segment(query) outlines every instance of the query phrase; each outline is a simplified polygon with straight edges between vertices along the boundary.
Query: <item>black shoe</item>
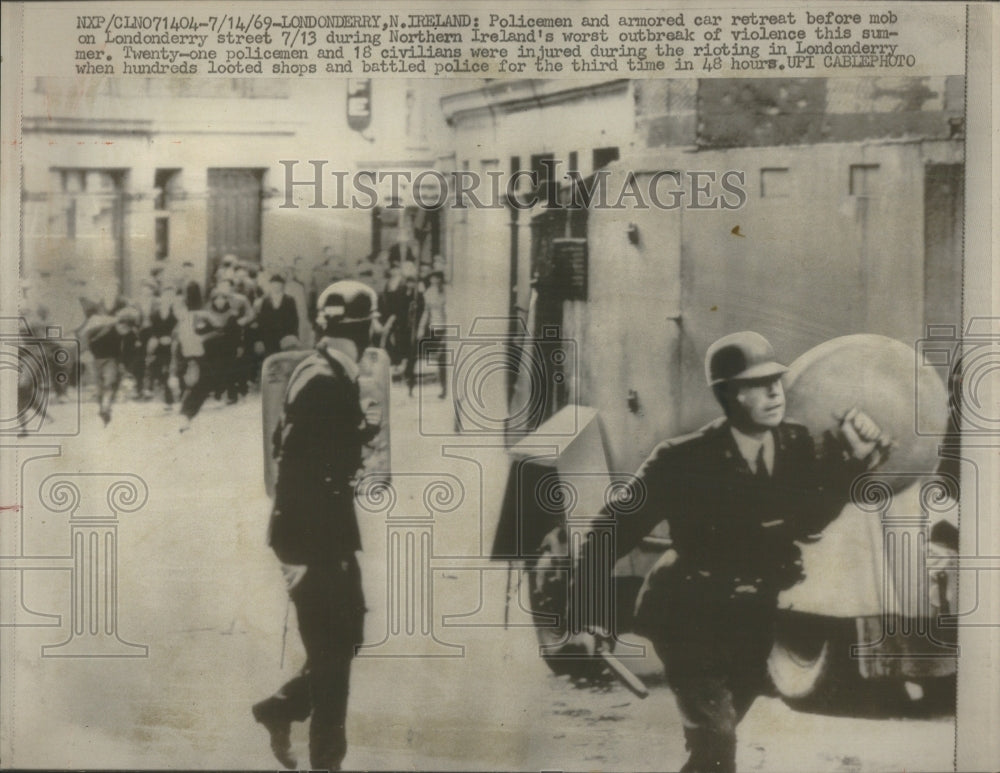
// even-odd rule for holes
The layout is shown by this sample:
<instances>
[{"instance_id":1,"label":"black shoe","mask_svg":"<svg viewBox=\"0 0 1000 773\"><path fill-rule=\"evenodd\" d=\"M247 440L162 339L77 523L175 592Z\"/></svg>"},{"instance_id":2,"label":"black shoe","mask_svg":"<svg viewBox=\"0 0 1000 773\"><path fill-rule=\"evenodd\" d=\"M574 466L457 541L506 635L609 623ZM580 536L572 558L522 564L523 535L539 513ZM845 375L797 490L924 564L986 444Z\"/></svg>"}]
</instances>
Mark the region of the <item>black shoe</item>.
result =
<instances>
[{"instance_id":1,"label":"black shoe","mask_svg":"<svg viewBox=\"0 0 1000 773\"><path fill-rule=\"evenodd\" d=\"M111 415L110 411L106 410L99 411L99 415L102 420L105 427L109 424L111 419Z\"/></svg>"},{"instance_id":2,"label":"black shoe","mask_svg":"<svg viewBox=\"0 0 1000 773\"><path fill-rule=\"evenodd\" d=\"M262 724L269 733L271 750L277 760L287 769L297 769L297 761L291 752L290 730L291 722L280 722L266 716L264 708L266 704L266 700L256 704L252 708L252 712L256 721Z\"/></svg>"}]
</instances>

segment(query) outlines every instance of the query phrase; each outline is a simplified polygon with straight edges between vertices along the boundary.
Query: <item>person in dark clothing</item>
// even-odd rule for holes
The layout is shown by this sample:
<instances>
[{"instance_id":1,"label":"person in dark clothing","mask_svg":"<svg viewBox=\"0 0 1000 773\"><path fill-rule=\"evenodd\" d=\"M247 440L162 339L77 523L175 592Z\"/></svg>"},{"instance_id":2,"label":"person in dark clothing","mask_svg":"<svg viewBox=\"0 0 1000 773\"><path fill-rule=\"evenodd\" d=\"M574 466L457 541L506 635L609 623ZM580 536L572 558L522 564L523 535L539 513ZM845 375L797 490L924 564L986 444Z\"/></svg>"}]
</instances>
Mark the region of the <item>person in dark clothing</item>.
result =
<instances>
[{"instance_id":1,"label":"person in dark clothing","mask_svg":"<svg viewBox=\"0 0 1000 773\"><path fill-rule=\"evenodd\" d=\"M134 381L135 399L146 400L151 398L151 394L146 388L147 381L146 376L147 352L151 336L151 316L154 308L158 302L159 290L153 280L148 280L142 284L135 306L139 314L139 321L137 333L137 344L130 356L126 366Z\"/></svg>"},{"instance_id":2,"label":"person in dark clothing","mask_svg":"<svg viewBox=\"0 0 1000 773\"><path fill-rule=\"evenodd\" d=\"M298 313L294 299L284 292L285 284L283 277L279 274L275 274L270 277L267 295L258 300L257 315L257 338L255 350L260 360L269 355L281 351L281 341L289 336L298 336Z\"/></svg>"},{"instance_id":3,"label":"person in dark clothing","mask_svg":"<svg viewBox=\"0 0 1000 773\"><path fill-rule=\"evenodd\" d=\"M138 312L128 307L122 307L114 316L98 313L93 314L84 325L83 332L90 352L94 358L95 377L97 390L96 395L99 408L99 415L106 427L111 419L111 410L121 382L121 371L124 364L128 362L138 344L137 330L138 324Z\"/></svg>"},{"instance_id":4,"label":"person in dark clothing","mask_svg":"<svg viewBox=\"0 0 1000 773\"><path fill-rule=\"evenodd\" d=\"M194 275L194 267L192 261L184 261L182 264L182 274L180 290L184 293L186 308L191 311L197 311L202 309L203 303L203 291L201 283L197 281Z\"/></svg>"},{"instance_id":5,"label":"person in dark clothing","mask_svg":"<svg viewBox=\"0 0 1000 773\"><path fill-rule=\"evenodd\" d=\"M378 432L378 407L366 414L360 403L358 363L369 338L378 303L373 290L356 281L340 281L327 288L318 299L316 350L297 366L287 385L282 416L273 436L278 473L267 539L283 567L307 657L303 671L270 697L253 705L253 716L269 730L272 751L282 764L292 769L297 764L290 747L290 724L311 717L309 733L310 760L312 768L339 770L347 749L345 725L351 660L362 639L365 604L356 552L362 548L354 506L354 479L362 463L362 446Z\"/></svg>"},{"instance_id":6,"label":"person in dark clothing","mask_svg":"<svg viewBox=\"0 0 1000 773\"><path fill-rule=\"evenodd\" d=\"M387 332L386 339L386 348L393 366L399 366L405 357L410 333L408 314L409 301L406 285L399 266L392 266L384 288L379 298L380 320Z\"/></svg>"},{"instance_id":7,"label":"person in dark clothing","mask_svg":"<svg viewBox=\"0 0 1000 773\"><path fill-rule=\"evenodd\" d=\"M172 353L173 333L178 321L174 309L172 300L164 293L159 293L155 298L149 315L148 334L145 350L145 370L146 384L144 392L152 395L158 387L162 386L164 393L164 401L167 406L173 405L175 397L169 381Z\"/></svg>"},{"instance_id":8,"label":"person in dark clothing","mask_svg":"<svg viewBox=\"0 0 1000 773\"><path fill-rule=\"evenodd\" d=\"M236 404L239 394L246 395L248 391L249 368L246 357L245 343L249 329L255 318L254 309L247 297L236 291L232 280L225 278L219 280L212 292L213 300L218 294L226 297L229 311L235 322L235 327L231 328L234 335L232 341L234 345L232 351L219 352L227 358L219 366L229 374L230 380L217 388L217 394L224 390L227 394L227 404Z\"/></svg>"},{"instance_id":9,"label":"person in dark clothing","mask_svg":"<svg viewBox=\"0 0 1000 773\"><path fill-rule=\"evenodd\" d=\"M637 601L635 631L652 640L683 717L689 758L682 772L735 772L736 727L766 683L766 661L772 645L778 594L803 579L798 542L821 532L849 502L852 480L884 459L889 443L871 418L854 408L840 418L839 426L816 444L806 428L784 419L785 403L781 377L787 369L776 361L769 342L757 333L743 332L724 337L710 347L706 356L706 377L725 415L694 434L660 443L633 479L604 509L615 519L615 553L621 558L661 521L668 521L673 548L648 573ZM596 579L582 574L594 550L592 541L586 545L573 593L587 589Z\"/></svg>"},{"instance_id":10,"label":"person in dark clothing","mask_svg":"<svg viewBox=\"0 0 1000 773\"><path fill-rule=\"evenodd\" d=\"M244 394L248 392L248 385L257 385L259 381L261 360L259 354L259 335L257 319L263 297L266 295L262 284L259 280L260 268L253 263L243 263L237 273L233 289L248 300L252 316L248 324L244 325L243 332L241 363Z\"/></svg>"},{"instance_id":11,"label":"person in dark clothing","mask_svg":"<svg viewBox=\"0 0 1000 773\"><path fill-rule=\"evenodd\" d=\"M230 390L230 402L235 402L234 369L236 349L239 340L240 330L226 293L218 288L213 291L208 309L195 313L194 330L201 338L203 350L198 369L198 380L186 393L181 405L181 413L184 419L180 432L187 431L209 395L214 393L219 395L226 390Z\"/></svg>"},{"instance_id":12,"label":"person in dark clothing","mask_svg":"<svg viewBox=\"0 0 1000 773\"><path fill-rule=\"evenodd\" d=\"M234 292L241 294L252 304L258 299L257 274L257 268L248 263L239 262L234 269L234 274L232 283Z\"/></svg>"},{"instance_id":13,"label":"person in dark clothing","mask_svg":"<svg viewBox=\"0 0 1000 773\"><path fill-rule=\"evenodd\" d=\"M423 294L419 288L416 276L408 275L404 283L406 299L405 325L398 330L397 334L405 347L404 354L406 360L404 375L409 395L412 396L416 380L416 367L419 351L417 332L424 313L424 305Z\"/></svg>"}]
</instances>

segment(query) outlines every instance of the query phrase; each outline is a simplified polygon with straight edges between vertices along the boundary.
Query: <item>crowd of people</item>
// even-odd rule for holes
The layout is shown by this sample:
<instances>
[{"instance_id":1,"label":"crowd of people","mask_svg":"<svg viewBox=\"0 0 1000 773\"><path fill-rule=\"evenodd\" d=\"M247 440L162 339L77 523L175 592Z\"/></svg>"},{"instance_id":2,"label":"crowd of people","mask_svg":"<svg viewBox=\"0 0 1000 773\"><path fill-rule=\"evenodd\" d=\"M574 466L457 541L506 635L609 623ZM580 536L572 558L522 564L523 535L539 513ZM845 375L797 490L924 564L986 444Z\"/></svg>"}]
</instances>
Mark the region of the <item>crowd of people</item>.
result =
<instances>
[{"instance_id":1,"label":"crowd of people","mask_svg":"<svg viewBox=\"0 0 1000 773\"><path fill-rule=\"evenodd\" d=\"M258 376L262 360L271 353L300 346L300 321L294 298L286 292L286 274L277 271L268 275L230 255L223 258L208 288L195 278L193 264L186 262L177 276L167 280L155 268L134 299L122 296L118 283L110 280L97 298L80 297L85 320L75 331L84 353L82 363L86 379L94 386L100 417L106 426L111 420L112 407L126 377L131 381L134 400L147 401L160 394L167 408L179 403L185 430L210 395L234 404L247 393Z\"/></svg>"},{"instance_id":2,"label":"crowd of people","mask_svg":"<svg viewBox=\"0 0 1000 773\"><path fill-rule=\"evenodd\" d=\"M103 425L110 424L114 402L122 395L142 402L161 398L167 410L179 405L181 433L187 430L210 396L234 405L258 385L263 359L279 351L309 348L312 344L317 292L316 281L304 283L303 259L264 268L229 254L221 259L207 286L197 279L195 266L187 260L173 274L156 265L132 297L126 297L115 279L99 283L97 291L78 294L80 316L69 331L80 343L80 388L92 390ZM416 382L421 351L436 364L442 399L446 395L445 362L440 329L446 322L443 272L427 265L419 267L412 261L379 261L371 259L361 262L355 277L380 292L372 343L389 350L394 378L405 380L411 396ZM23 285L22 313L32 331L51 323L48 308L35 297L27 283ZM61 378L50 383L57 400L63 399L74 378ZM385 276L380 288L376 286L375 273ZM63 367L71 377L76 368ZM314 267L314 274L327 264ZM334 275L320 279L346 278Z\"/></svg>"}]
</instances>

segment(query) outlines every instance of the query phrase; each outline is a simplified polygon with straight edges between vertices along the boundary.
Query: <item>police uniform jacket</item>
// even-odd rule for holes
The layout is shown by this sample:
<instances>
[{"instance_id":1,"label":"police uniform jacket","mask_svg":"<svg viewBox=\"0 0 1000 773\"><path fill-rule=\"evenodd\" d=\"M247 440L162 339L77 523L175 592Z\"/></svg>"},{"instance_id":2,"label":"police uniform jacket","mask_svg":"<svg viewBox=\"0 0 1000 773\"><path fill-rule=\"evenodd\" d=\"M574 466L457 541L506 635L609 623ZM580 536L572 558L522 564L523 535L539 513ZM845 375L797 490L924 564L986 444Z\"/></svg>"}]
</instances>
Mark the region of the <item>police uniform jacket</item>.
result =
<instances>
[{"instance_id":1,"label":"police uniform jacket","mask_svg":"<svg viewBox=\"0 0 1000 773\"><path fill-rule=\"evenodd\" d=\"M751 609L767 615L775 606L778 593L802 579L801 555L797 542L819 533L849 501L852 478L866 467L851 457L841 443L829 435L817 445L804 426L785 421L774 429L774 459L770 475L756 475L739 451L727 420L721 419L691 435L664 442L654 450L629 486L608 506L606 513L615 516L616 549L619 557L631 549L660 522L666 520L675 553L667 553L647 576L637 603L637 630L681 630L702 616L719 619Z\"/></svg>"},{"instance_id":2,"label":"police uniform jacket","mask_svg":"<svg viewBox=\"0 0 1000 773\"><path fill-rule=\"evenodd\" d=\"M369 438L360 404L357 365L338 351L320 348L296 367L288 384L283 414L272 438L278 465L274 504L269 531L269 543L283 562L294 564L318 565L349 556L361 548L359 530L355 514L353 479L362 463L362 445Z\"/></svg>"}]
</instances>

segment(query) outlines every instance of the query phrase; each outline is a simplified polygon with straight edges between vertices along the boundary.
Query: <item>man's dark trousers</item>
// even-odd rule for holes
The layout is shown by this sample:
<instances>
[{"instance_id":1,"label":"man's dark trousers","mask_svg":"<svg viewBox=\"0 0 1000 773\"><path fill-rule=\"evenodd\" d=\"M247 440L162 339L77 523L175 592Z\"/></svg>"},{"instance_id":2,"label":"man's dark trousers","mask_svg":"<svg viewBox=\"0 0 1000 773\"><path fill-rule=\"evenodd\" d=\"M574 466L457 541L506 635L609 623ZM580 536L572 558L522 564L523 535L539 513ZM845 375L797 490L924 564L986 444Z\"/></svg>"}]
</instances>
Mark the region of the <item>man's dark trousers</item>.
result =
<instances>
[{"instance_id":1,"label":"man's dark trousers","mask_svg":"<svg viewBox=\"0 0 1000 773\"><path fill-rule=\"evenodd\" d=\"M354 556L324 565L309 566L301 582L290 591L291 600L295 604L300 634L306 651L307 660L302 672L287 683L262 705L264 717L274 722L310 721L310 762L314 768L338 770L347 749L345 724L348 699L350 667L355 647L362 639L364 604L359 567Z\"/></svg>"},{"instance_id":2,"label":"man's dark trousers","mask_svg":"<svg viewBox=\"0 0 1000 773\"><path fill-rule=\"evenodd\" d=\"M736 729L758 695L767 690L766 662L773 642L773 613L765 609L738 609L719 610L719 617L710 617L703 611L687 619L684 630L650 632L658 657L664 662L668 684L674 693L683 719L690 758L682 770L686 773L735 773Z\"/></svg>"}]
</instances>

